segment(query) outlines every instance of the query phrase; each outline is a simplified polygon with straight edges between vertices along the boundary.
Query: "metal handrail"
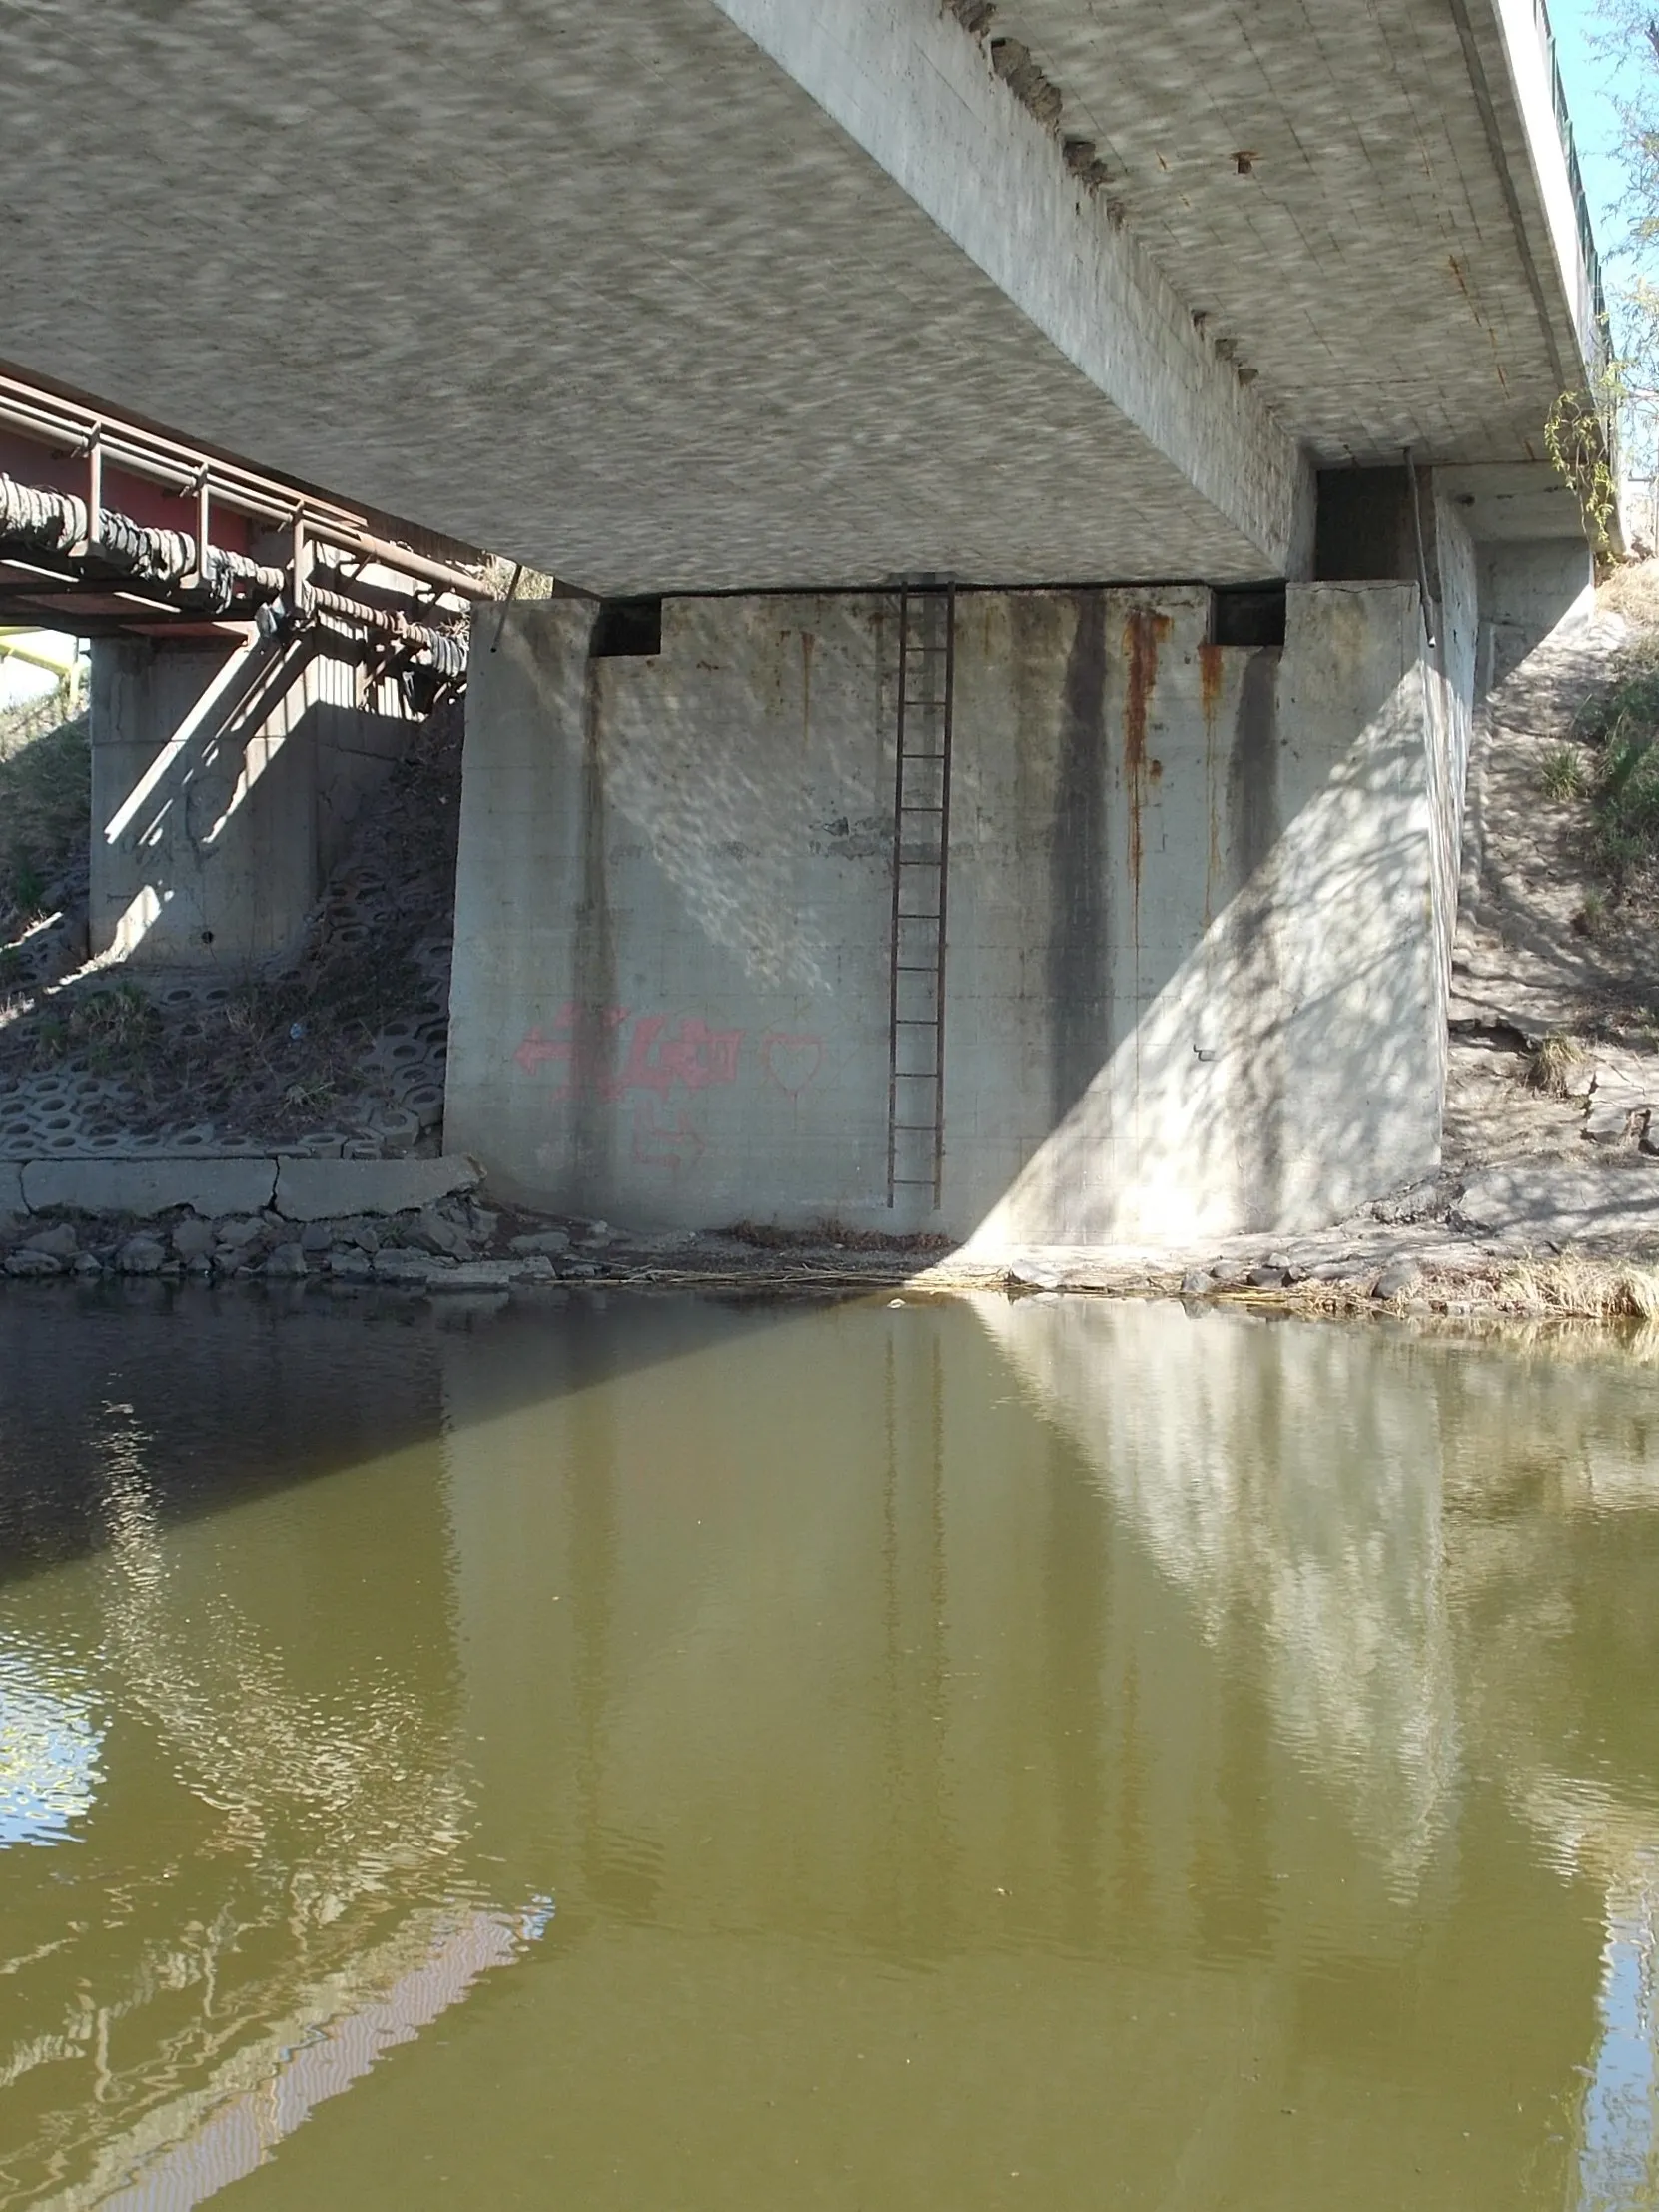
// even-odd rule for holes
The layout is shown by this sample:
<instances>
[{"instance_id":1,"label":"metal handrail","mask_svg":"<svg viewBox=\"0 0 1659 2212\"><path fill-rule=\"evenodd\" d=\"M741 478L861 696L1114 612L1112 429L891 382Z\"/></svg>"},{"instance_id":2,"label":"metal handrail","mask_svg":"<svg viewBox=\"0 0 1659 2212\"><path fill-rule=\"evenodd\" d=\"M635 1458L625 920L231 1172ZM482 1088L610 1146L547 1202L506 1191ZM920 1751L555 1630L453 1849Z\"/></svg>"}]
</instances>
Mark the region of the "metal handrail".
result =
<instances>
[{"instance_id":1,"label":"metal handrail","mask_svg":"<svg viewBox=\"0 0 1659 2212\"><path fill-rule=\"evenodd\" d=\"M371 533L363 515L344 505L233 464L111 414L92 409L0 373L0 426L53 450L87 456L94 473L89 507L99 510L96 476L105 464L198 501L200 542L207 544L206 509L208 501L274 527L298 528L306 537L391 568L442 591L474 601L492 601L498 594L485 577L420 554Z\"/></svg>"}]
</instances>

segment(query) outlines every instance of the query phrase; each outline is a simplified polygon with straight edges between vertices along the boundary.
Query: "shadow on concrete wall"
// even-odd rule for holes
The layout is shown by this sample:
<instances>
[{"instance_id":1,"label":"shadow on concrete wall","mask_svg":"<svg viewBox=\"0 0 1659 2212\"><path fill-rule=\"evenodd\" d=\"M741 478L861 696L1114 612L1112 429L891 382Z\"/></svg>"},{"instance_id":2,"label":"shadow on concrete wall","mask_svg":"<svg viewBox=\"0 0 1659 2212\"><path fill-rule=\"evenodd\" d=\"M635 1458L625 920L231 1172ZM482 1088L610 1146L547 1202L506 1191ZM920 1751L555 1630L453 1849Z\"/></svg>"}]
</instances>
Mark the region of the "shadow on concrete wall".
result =
<instances>
[{"instance_id":1,"label":"shadow on concrete wall","mask_svg":"<svg viewBox=\"0 0 1659 2212\"><path fill-rule=\"evenodd\" d=\"M363 800L401 756L412 726L395 684L366 680L350 649L309 634L291 640L251 637L229 649L101 643L95 648L91 712L93 777L92 948L144 964L236 966L292 949Z\"/></svg>"}]
</instances>

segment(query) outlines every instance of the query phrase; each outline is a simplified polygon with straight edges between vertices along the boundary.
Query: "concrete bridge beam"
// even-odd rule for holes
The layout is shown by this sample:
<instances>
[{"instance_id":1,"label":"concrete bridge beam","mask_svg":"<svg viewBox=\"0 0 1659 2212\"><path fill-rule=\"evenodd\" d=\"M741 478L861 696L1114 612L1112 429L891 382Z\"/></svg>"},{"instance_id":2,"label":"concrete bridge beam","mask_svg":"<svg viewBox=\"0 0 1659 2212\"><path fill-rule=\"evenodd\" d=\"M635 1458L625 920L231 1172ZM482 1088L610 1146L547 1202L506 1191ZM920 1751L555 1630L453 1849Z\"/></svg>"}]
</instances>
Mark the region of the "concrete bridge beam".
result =
<instances>
[{"instance_id":1,"label":"concrete bridge beam","mask_svg":"<svg viewBox=\"0 0 1659 2212\"><path fill-rule=\"evenodd\" d=\"M1252 578L1305 571L1312 495L1293 424L1263 406L1247 367L1198 331L1186 303L961 22L929 0L834 0L823 8L709 0L576 0L552 14L415 0L396 19L345 0L253 14L234 0L159 12L140 0L103 0L93 49L56 9L0 19L0 199L10 212L6 353L21 364L280 469L607 593L856 585L917 571L1014 584L1102 576Z\"/></svg>"},{"instance_id":2,"label":"concrete bridge beam","mask_svg":"<svg viewBox=\"0 0 1659 2212\"><path fill-rule=\"evenodd\" d=\"M1313 532L1313 471L1296 442L1264 408L1238 367L1206 340L1191 311L1116 215L1108 192L1067 164L1063 141L994 68L989 43L970 35L949 7L915 7L910 0L823 0L807 9L794 0L716 0L722 11L841 127L1064 357L1089 379L1225 522L1260 551L1264 575L1308 574Z\"/></svg>"}]
</instances>

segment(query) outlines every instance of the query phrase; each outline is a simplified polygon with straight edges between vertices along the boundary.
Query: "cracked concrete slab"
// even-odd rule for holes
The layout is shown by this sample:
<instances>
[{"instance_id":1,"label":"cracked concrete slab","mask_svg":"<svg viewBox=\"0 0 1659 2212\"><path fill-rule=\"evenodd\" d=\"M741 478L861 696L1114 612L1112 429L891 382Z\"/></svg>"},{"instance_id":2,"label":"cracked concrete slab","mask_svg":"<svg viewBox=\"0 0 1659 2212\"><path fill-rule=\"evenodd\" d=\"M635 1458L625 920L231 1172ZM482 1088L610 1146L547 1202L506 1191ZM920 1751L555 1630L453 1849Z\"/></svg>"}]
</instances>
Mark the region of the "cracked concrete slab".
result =
<instances>
[{"instance_id":1,"label":"cracked concrete slab","mask_svg":"<svg viewBox=\"0 0 1659 2212\"><path fill-rule=\"evenodd\" d=\"M1452 1222L1468 1233L1559 1244L1617 1240L1626 1244L1659 1238L1659 1164L1580 1168L1563 1162L1499 1168L1472 1181L1457 1202Z\"/></svg>"},{"instance_id":2,"label":"cracked concrete slab","mask_svg":"<svg viewBox=\"0 0 1659 2212\"><path fill-rule=\"evenodd\" d=\"M483 1178L477 1163L462 1154L438 1158L355 1161L285 1157L277 1167L275 1205L287 1219L305 1221L368 1214L384 1215L420 1209L448 1196L473 1190Z\"/></svg>"},{"instance_id":3,"label":"cracked concrete slab","mask_svg":"<svg viewBox=\"0 0 1659 2212\"><path fill-rule=\"evenodd\" d=\"M231 1159L179 1158L100 1159L83 1157L32 1161L22 1167L19 1178L24 1203L30 1211L61 1209L83 1212L150 1216L185 1206L205 1216L257 1212L270 1204L277 1178L277 1163L269 1156Z\"/></svg>"}]
</instances>

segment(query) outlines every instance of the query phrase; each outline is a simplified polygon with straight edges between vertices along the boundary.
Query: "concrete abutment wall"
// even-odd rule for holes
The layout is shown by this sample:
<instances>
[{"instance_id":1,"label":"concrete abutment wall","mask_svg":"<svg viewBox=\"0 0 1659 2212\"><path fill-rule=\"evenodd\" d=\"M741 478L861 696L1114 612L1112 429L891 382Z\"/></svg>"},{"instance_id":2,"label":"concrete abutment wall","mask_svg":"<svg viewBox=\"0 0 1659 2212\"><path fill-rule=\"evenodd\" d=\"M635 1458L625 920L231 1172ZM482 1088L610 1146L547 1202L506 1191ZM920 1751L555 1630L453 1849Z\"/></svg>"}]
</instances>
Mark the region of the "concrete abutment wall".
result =
<instances>
[{"instance_id":1,"label":"concrete abutment wall","mask_svg":"<svg viewBox=\"0 0 1659 2212\"><path fill-rule=\"evenodd\" d=\"M957 606L942 1204L914 1189L886 1202L897 599L884 593L668 600L656 656L589 658L592 612L565 601L516 608L469 683L445 1142L478 1156L502 1196L644 1224L710 1226L737 1220L942 1232L980 1245L1165 1239L1317 1223L1436 1164L1443 1089L1443 993L1474 639L1473 557L1445 560L1448 615L1431 647L1414 586L1397 582L1290 585L1283 648L1213 646L1203 587L961 593Z\"/></svg>"},{"instance_id":2,"label":"concrete abutment wall","mask_svg":"<svg viewBox=\"0 0 1659 2212\"><path fill-rule=\"evenodd\" d=\"M357 810L402 754L413 725L396 681L366 678L351 647L319 638L267 639L251 631L246 638L191 642L100 640L93 645L90 711L92 766L90 930L93 953L116 952L136 967L219 967L233 972L292 950L334 864L342 855Z\"/></svg>"}]
</instances>

